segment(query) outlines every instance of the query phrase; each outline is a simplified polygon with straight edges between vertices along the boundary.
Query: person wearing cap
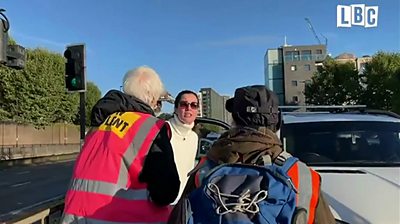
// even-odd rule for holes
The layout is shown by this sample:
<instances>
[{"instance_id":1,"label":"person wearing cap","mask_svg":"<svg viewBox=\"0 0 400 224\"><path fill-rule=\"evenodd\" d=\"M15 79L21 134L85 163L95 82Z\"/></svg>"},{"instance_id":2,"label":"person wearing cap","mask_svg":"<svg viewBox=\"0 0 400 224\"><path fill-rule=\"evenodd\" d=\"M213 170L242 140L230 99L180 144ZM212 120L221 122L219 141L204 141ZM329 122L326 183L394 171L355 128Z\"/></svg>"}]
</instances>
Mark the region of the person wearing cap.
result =
<instances>
[{"instance_id":1,"label":"person wearing cap","mask_svg":"<svg viewBox=\"0 0 400 224\"><path fill-rule=\"evenodd\" d=\"M185 189L183 195L189 195L192 191L198 187L201 180L196 179L203 175L199 171L206 160L210 160L217 164L235 163L252 164L264 164L265 157L275 164L281 164L292 155L283 151L281 142L276 133L280 129L281 117L278 108L279 101L277 95L262 85L254 85L252 86L247 86L236 89L234 97L226 101L225 108L231 113L234 125L215 142L207 154L207 156L203 158L192 172ZM317 172L310 168L302 169L308 166L298 160L290 169L288 173L296 189L298 190L297 199L301 198L301 200L296 200L296 207L303 209L305 212L302 218L307 219L306 223L328 224L336 222L331 212L327 203L323 197L320 188L321 179ZM168 222L177 224L181 223L182 217L185 217L185 201L181 199L175 207Z\"/></svg>"},{"instance_id":2,"label":"person wearing cap","mask_svg":"<svg viewBox=\"0 0 400 224\"><path fill-rule=\"evenodd\" d=\"M171 133L170 127L165 121L154 116L158 100L165 92L163 85L156 71L149 67L141 66L126 73L123 80L123 92L112 90L107 93L96 103L91 112L91 123L92 129L87 135L82 149L76 160L71 182L65 198L65 206L61 223L166 223L172 208L170 204L175 200L179 192L180 182L170 141Z\"/></svg>"}]
</instances>

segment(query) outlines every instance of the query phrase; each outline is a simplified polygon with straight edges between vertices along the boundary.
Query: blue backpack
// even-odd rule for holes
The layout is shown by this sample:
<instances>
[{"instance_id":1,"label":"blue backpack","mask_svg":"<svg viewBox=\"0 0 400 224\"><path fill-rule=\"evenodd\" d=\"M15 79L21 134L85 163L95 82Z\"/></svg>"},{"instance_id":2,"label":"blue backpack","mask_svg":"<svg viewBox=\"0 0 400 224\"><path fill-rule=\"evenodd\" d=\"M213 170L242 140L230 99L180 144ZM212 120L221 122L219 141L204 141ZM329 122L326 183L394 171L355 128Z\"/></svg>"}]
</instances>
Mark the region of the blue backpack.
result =
<instances>
[{"instance_id":1,"label":"blue backpack","mask_svg":"<svg viewBox=\"0 0 400 224\"><path fill-rule=\"evenodd\" d=\"M206 160L197 173L201 182L200 186L191 192L186 199L186 220L188 224L264 224L285 223L283 224L300 223L307 221L302 218L296 222L297 212L296 203L296 190L290 178L287 173L291 166L299 160L294 157L289 157L280 165L270 163L264 166L237 164L224 164L218 166L210 160Z\"/></svg>"}]
</instances>

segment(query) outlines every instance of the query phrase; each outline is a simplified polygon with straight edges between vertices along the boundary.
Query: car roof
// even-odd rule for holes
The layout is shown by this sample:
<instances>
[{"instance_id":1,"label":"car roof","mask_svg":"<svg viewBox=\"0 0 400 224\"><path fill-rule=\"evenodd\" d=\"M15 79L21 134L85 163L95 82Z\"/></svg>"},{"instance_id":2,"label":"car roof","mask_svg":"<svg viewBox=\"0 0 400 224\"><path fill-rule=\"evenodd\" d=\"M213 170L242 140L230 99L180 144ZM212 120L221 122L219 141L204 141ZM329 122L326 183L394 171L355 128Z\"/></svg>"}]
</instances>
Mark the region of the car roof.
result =
<instances>
[{"instance_id":1,"label":"car roof","mask_svg":"<svg viewBox=\"0 0 400 224\"><path fill-rule=\"evenodd\" d=\"M400 119L389 115L383 114L374 114L352 113L341 113L319 112L283 112L283 121L285 124L296 123L322 122L327 122L350 121L361 121L382 122L395 122L400 123Z\"/></svg>"}]
</instances>

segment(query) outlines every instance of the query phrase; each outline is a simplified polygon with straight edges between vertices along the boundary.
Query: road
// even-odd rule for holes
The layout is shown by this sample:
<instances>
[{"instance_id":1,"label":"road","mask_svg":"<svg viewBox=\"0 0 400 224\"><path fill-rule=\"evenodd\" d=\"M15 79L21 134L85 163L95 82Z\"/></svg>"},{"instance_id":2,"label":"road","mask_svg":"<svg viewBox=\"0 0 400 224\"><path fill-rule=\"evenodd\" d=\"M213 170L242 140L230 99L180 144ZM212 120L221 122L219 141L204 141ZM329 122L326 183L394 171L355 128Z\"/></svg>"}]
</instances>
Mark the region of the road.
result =
<instances>
[{"instance_id":1,"label":"road","mask_svg":"<svg viewBox=\"0 0 400 224\"><path fill-rule=\"evenodd\" d=\"M62 162L49 164L13 167L0 170L0 215L8 213L52 198L65 193L72 173L73 165L73 161Z\"/></svg>"}]
</instances>

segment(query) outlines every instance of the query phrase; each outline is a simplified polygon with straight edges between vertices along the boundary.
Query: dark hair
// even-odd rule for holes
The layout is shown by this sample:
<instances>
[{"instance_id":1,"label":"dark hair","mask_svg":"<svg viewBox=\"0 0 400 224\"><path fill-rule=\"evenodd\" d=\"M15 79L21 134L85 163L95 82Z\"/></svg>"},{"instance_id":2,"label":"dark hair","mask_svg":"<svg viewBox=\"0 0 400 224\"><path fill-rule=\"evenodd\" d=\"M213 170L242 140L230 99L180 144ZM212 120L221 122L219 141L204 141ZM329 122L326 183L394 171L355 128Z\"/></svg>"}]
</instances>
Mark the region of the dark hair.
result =
<instances>
[{"instance_id":1,"label":"dark hair","mask_svg":"<svg viewBox=\"0 0 400 224\"><path fill-rule=\"evenodd\" d=\"M190 90L184 90L180 92L179 92L175 99L174 103L174 107L175 109L178 108L179 104L179 103L181 99L184 94L192 94L196 97L197 101L197 103L199 103L199 99L197 93L194 92Z\"/></svg>"}]
</instances>

